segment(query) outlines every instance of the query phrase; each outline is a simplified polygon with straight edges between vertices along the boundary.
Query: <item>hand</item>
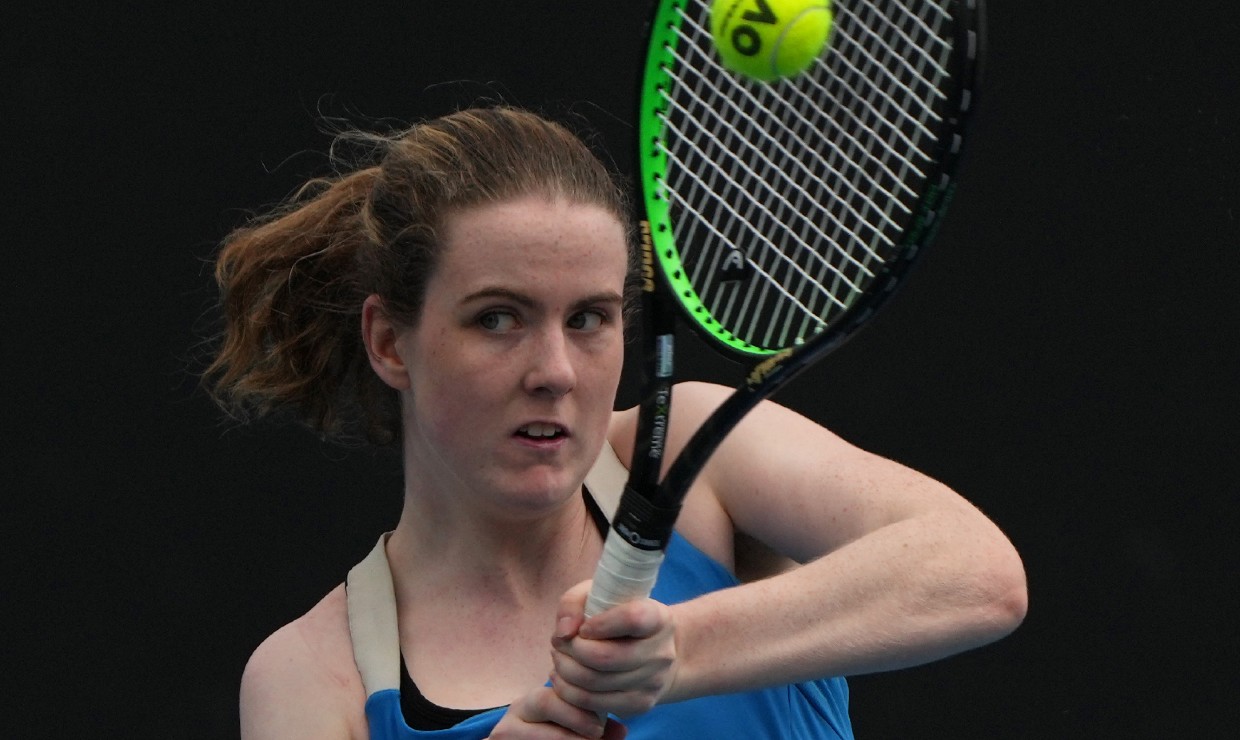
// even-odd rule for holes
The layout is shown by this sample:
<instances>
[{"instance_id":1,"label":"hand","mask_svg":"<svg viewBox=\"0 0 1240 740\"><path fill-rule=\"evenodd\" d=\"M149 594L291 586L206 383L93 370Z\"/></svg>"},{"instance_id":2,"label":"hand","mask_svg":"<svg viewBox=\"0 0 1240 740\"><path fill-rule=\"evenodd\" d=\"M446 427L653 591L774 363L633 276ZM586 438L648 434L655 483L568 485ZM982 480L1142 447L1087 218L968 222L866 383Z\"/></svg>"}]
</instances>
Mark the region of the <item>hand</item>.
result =
<instances>
[{"instance_id":1,"label":"hand","mask_svg":"<svg viewBox=\"0 0 1240 740\"><path fill-rule=\"evenodd\" d=\"M627 732L624 726L611 718L605 722L598 715L567 703L550 688L543 686L514 701L489 736L489 740L559 740L569 738L599 738L603 740L622 740Z\"/></svg>"},{"instance_id":2,"label":"hand","mask_svg":"<svg viewBox=\"0 0 1240 740\"><path fill-rule=\"evenodd\" d=\"M585 621L584 610L591 583L587 581L566 592L559 605L552 655L555 670L551 676L553 690L563 700L584 710L628 716L648 711L666 695L673 684L677 666L675 630L671 609L650 598L616 606Z\"/></svg>"}]
</instances>

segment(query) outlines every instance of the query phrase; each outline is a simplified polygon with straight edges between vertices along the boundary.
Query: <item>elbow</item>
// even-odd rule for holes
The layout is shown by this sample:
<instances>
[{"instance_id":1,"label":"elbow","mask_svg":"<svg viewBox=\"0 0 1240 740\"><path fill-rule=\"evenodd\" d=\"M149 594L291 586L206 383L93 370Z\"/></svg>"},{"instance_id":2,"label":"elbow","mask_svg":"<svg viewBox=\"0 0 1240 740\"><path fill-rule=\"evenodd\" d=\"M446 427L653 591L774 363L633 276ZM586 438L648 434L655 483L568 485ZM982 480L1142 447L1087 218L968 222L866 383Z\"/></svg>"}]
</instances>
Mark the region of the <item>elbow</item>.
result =
<instances>
[{"instance_id":1,"label":"elbow","mask_svg":"<svg viewBox=\"0 0 1240 740\"><path fill-rule=\"evenodd\" d=\"M1001 636L1011 633L1024 621L1028 607L1028 593L1024 573L1022 568L1018 578L1013 578L1009 586L995 601L995 607L996 621L1002 629Z\"/></svg>"},{"instance_id":2,"label":"elbow","mask_svg":"<svg viewBox=\"0 0 1240 740\"><path fill-rule=\"evenodd\" d=\"M928 596L936 601L955 650L973 649L1001 639L1016 630L1026 617L1028 606L1028 592L1024 564L1011 542L995 526L991 525L969 536L953 538L956 545L945 551L946 557L939 561L937 585Z\"/></svg>"},{"instance_id":3,"label":"elbow","mask_svg":"<svg viewBox=\"0 0 1240 740\"><path fill-rule=\"evenodd\" d=\"M1014 549L1008 544L1000 552L991 554L982 564L982 572L978 574L983 597L980 601L980 621L986 642L999 639L1013 632L1024 621L1028 608L1028 595L1026 574L1022 561Z\"/></svg>"},{"instance_id":4,"label":"elbow","mask_svg":"<svg viewBox=\"0 0 1240 740\"><path fill-rule=\"evenodd\" d=\"M1020 555L1008 537L992 522L983 518L974 518L971 526L958 522L954 528L956 545L951 561L956 569L961 626L965 633L972 633L974 644L978 646L1003 638L1017 629L1025 619L1028 609L1028 595L1026 571Z\"/></svg>"}]
</instances>

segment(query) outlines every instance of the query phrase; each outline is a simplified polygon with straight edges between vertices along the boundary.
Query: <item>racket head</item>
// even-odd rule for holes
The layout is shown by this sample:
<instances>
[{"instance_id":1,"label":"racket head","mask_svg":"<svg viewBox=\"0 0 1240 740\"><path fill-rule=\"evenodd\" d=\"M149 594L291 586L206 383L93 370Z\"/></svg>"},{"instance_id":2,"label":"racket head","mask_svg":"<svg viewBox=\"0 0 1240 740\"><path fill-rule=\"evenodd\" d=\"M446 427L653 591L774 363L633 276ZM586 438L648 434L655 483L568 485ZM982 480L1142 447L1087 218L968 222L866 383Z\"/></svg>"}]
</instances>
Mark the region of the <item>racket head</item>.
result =
<instances>
[{"instance_id":1,"label":"racket head","mask_svg":"<svg viewBox=\"0 0 1240 740\"><path fill-rule=\"evenodd\" d=\"M647 333L647 381L630 476L587 603L588 614L649 594L682 498L719 443L751 408L851 336L888 298L934 235L951 198L965 122L974 107L982 22L980 0L833 0L835 23L825 54L803 75L769 84L738 77L721 66L709 35L709 4L701 0L662 0L653 17L640 103L638 153L643 208L649 227L643 229L645 299L643 309L659 314L655 293L656 274L667 298L717 350L757 361L743 384L692 434L662 480L657 477L671 389L669 326Z\"/></svg>"},{"instance_id":2,"label":"racket head","mask_svg":"<svg viewBox=\"0 0 1240 740\"><path fill-rule=\"evenodd\" d=\"M826 49L805 73L767 84L724 69L710 34L710 3L703 0L664 0L654 13L641 93L638 150L641 192L654 258L665 289L694 329L725 353L751 360L772 359L831 333L851 333L887 297L934 234L954 190L954 175L966 120L974 108L983 28L980 0L833 0L834 22Z\"/></svg>"}]
</instances>

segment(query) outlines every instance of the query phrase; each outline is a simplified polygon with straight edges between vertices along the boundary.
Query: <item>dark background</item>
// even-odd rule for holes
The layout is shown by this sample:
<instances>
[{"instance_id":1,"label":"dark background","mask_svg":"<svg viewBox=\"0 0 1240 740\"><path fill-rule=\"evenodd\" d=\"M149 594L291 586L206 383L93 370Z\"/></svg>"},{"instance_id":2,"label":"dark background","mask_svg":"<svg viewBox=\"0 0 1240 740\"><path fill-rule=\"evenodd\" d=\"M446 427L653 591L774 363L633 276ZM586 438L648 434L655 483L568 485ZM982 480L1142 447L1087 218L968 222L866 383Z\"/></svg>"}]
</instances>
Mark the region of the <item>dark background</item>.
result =
<instances>
[{"instance_id":1,"label":"dark background","mask_svg":"<svg viewBox=\"0 0 1240 740\"><path fill-rule=\"evenodd\" d=\"M279 200L306 176L325 172L323 118L416 120L486 96L574 117L592 126L623 169L630 161L632 96L645 3L436 2L432 3L80 3L0 10L3 104L0 347L5 646L0 734L6 737L235 737L236 690L246 656L265 635L313 605L396 519L401 481L393 458L323 445L305 431L272 423L241 429L222 420L192 376L212 319L209 259L219 239L251 211ZM874 325L780 398L858 443L940 477L978 504L1010 534L1027 563L1032 606L1024 626L1004 642L930 666L852 680L855 727L860 738L1231 737L1238 722L1236 521L1240 240L1240 5L1130 2L992 3L988 81L955 209L915 279ZM700 359L684 363L692 376L732 380Z\"/></svg>"}]
</instances>

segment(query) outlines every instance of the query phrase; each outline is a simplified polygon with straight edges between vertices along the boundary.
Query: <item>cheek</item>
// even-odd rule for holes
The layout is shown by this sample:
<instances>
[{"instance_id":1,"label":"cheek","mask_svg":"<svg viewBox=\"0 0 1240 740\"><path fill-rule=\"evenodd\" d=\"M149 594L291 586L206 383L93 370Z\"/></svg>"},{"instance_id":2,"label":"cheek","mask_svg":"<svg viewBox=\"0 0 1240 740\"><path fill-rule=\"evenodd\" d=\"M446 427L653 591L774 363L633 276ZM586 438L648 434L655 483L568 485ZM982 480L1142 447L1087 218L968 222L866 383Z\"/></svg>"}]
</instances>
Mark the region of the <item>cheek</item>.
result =
<instances>
[{"instance_id":1,"label":"cheek","mask_svg":"<svg viewBox=\"0 0 1240 740\"><path fill-rule=\"evenodd\" d=\"M608 363L608 368L609 382L614 386L618 386L620 380L622 376L624 367L624 356L623 343L622 343L610 357Z\"/></svg>"},{"instance_id":2,"label":"cheek","mask_svg":"<svg viewBox=\"0 0 1240 740\"><path fill-rule=\"evenodd\" d=\"M417 359L410 367L412 421L425 428L425 433L430 436L450 437L471 426L471 418L476 415L488 376L486 369L463 354L459 342L455 342L447 332L440 332L417 347Z\"/></svg>"},{"instance_id":3,"label":"cheek","mask_svg":"<svg viewBox=\"0 0 1240 740\"><path fill-rule=\"evenodd\" d=\"M594 352L585 360L587 372L591 380L591 384L601 392L609 393L613 402L622 374L624 362L624 346L622 334L606 346Z\"/></svg>"},{"instance_id":4,"label":"cheek","mask_svg":"<svg viewBox=\"0 0 1240 740\"><path fill-rule=\"evenodd\" d=\"M438 382L415 383L414 390L406 415L405 425L413 431L413 435L434 452L435 456L445 459L458 459L464 451L470 450L479 436L489 405L479 402L477 395L464 391L440 378Z\"/></svg>"}]
</instances>

